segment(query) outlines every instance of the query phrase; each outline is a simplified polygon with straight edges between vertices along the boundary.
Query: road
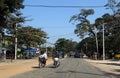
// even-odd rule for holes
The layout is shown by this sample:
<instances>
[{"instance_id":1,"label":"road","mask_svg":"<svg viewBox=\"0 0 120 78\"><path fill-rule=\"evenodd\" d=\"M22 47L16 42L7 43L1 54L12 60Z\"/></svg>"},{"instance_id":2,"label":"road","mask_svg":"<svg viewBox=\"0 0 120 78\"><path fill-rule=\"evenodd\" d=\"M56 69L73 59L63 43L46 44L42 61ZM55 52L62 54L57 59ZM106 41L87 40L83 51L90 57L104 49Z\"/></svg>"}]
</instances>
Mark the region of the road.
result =
<instances>
[{"instance_id":1,"label":"road","mask_svg":"<svg viewBox=\"0 0 120 78\"><path fill-rule=\"evenodd\" d=\"M61 64L60 67L56 68L55 68L51 65L47 66L46 68L42 68L34 67L32 67L36 69L22 74L16 75L10 78L112 78L112 76L109 76L111 75L104 73L106 72L103 72L97 68L93 66L89 63L84 60L85 59L75 58L67 58L63 60L61 60Z\"/></svg>"}]
</instances>

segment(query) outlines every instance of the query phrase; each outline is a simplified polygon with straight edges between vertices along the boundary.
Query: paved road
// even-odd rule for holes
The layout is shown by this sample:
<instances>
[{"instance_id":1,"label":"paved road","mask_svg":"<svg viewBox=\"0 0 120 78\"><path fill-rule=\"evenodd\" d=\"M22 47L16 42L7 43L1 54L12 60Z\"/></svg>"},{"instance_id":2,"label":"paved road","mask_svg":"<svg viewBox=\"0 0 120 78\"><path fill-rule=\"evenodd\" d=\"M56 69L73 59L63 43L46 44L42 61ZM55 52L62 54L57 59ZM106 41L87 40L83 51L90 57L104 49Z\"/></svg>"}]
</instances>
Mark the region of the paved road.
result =
<instances>
[{"instance_id":1,"label":"paved road","mask_svg":"<svg viewBox=\"0 0 120 78\"><path fill-rule=\"evenodd\" d=\"M36 69L35 70L28 72L18 75L17 75L13 77L10 78L112 78L110 75L106 74L93 66L89 64L89 63L82 59L78 58L67 58L63 60L62 59L60 67L56 68L52 68L54 67L51 65L47 66L49 67L44 68L32 67Z\"/></svg>"}]
</instances>

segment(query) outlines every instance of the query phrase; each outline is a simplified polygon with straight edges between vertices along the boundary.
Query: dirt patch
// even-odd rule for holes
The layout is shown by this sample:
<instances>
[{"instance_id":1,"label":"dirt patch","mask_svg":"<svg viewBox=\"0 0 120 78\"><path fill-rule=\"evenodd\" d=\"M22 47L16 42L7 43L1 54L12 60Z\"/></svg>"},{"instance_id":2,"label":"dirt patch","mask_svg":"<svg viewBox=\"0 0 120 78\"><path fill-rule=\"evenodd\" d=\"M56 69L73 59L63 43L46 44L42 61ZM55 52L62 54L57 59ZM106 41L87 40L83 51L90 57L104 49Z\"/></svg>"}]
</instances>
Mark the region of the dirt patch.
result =
<instances>
[{"instance_id":1,"label":"dirt patch","mask_svg":"<svg viewBox=\"0 0 120 78\"><path fill-rule=\"evenodd\" d=\"M1 63L0 66L0 77L3 78L7 78L15 75L18 74L33 70L35 69L33 67L37 66L36 67L38 66L38 59L31 59L29 60L19 60L14 62L14 61L11 63ZM50 57L47 61L47 65L53 62L51 58Z\"/></svg>"}]
</instances>

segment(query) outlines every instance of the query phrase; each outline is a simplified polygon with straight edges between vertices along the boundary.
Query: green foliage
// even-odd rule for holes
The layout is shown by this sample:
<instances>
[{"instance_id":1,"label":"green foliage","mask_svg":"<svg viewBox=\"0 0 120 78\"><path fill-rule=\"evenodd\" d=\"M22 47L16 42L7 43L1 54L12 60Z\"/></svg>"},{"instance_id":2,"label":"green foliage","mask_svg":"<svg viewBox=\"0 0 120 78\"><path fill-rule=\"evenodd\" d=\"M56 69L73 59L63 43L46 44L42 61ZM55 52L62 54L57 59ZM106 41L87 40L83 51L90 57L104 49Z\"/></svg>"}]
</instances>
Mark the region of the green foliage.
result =
<instances>
[{"instance_id":1,"label":"green foliage","mask_svg":"<svg viewBox=\"0 0 120 78\"><path fill-rule=\"evenodd\" d=\"M74 33L78 35L76 36L80 36L83 37L87 34L92 32L92 24L91 26L90 21L86 18L90 15L93 15L94 14L94 10L92 9L87 9L89 10L83 9L81 9L80 13L77 14L72 16L70 20L70 22L75 21L73 22L78 24L76 24L76 28L74 32L76 32Z\"/></svg>"},{"instance_id":2,"label":"green foliage","mask_svg":"<svg viewBox=\"0 0 120 78\"><path fill-rule=\"evenodd\" d=\"M30 26L26 26L28 27L22 27L18 28L18 33L17 31L18 36L17 34L18 38L18 43L22 44L26 44L30 46L35 46L36 45L45 43L45 39L47 36L47 35L43 30L42 32L41 28L34 28ZM21 34L21 32L22 32L22 33Z\"/></svg>"},{"instance_id":3,"label":"green foliage","mask_svg":"<svg viewBox=\"0 0 120 78\"><path fill-rule=\"evenodd\" d=\"M11 15L15 15L15 13L19 11L19 10L24 8L24 5L22 4L24 0L0 0L0 22L1 20L0 27L3 28L4 26L8 26L9 28L8 24L11 18ZM1 32L1 31L0 30L0 32Z\"/></svg>"},{"instance_id":4,"label":"green foliage","mask_svg":"<svg viewBox=\"0 0 120 78\"><path fill-rule=\"evenodd\" d=\"M20 13L20 9L23 9L24 8L23 1L25 0L0 0L0 54L2 51L1 52L2 48L1 50L2 46L2 43L3 39L6 39L2 37L5 37L6 32L4 31L10 31L14 29L13 27L11 30L11 26L15 26L15 22L16 23L22 22L24 22L19 20L18 22L18 19L15 18L19 18L20 20L20 17L18 17L17 13ZM11 40L14 40L12 38L11 36ZM15 21L17 20L17 22Z\"/></svg>"},{"instance_id":5,"label":"green foliage","mask_svg":"<svg viewBox=\"0 0 120 78\"><path fill-rule=\"evenodd\" d=\"M75 51L76 49L76 47L77 43L72 41L73 40L69 40L64 38L61 38L57 40L55 44L55 46L56 50L65 52L66 53L71 51Z\"/></svg>"},{"instance_id":6,"label":"green foliage","mask_svg":"<svg viewBox=\"0 0 120 78\"><path fill-rule=\"evenodd\" d=\"M90 15L94 14L94 11L90 10L88 10L82 9L79 14L73 15L70 20L70 22L72 21L77 24L76 25L75 34L77 34L77 35L82 37L82 39L85 35L89 35L89 37L82 40L77 47L78 50L79 48L79 51L87 52L85 46L86 42L87 43L87 47L88 53L89 51L91 55L95 50L96 52L95 43L95 36L97 40L98 38L99 54L102 55L103 43L102 45L103 41L103 37L102 39L103 33L102 34L103 30L103 22L105 25L105 35L104 33L105 37L105 46L106 54L109 55L110 51L115 52L120 50L119 45L120 47L119 43L120 43L119 41L120 37L119 33L120 33L119 31L120 27L120 2L117 3L115 0L108 0L108 3L104 6L107 8L112 10L113 11L113 15L111 15L108 13L105 14L99 18L96 19L94 24L90 24L90 21L86 18ZM96 33L95 31L96 28Z\"/></svg>"},{"instance_id":7,"label":"green foliage","mask_svg":"<svg viewBox=\"0 0 120 78\"><path fill-rule=\"evenodd\" d=\"M84 39L80 42L79 41L79 46L78 44L77 49L80 51L78 52L83 52L87 54L89 52L93 53L94 51L95 53L96 49L95 45L96 47L95 38L88 37Z\"/></svg>"}]
</instances>

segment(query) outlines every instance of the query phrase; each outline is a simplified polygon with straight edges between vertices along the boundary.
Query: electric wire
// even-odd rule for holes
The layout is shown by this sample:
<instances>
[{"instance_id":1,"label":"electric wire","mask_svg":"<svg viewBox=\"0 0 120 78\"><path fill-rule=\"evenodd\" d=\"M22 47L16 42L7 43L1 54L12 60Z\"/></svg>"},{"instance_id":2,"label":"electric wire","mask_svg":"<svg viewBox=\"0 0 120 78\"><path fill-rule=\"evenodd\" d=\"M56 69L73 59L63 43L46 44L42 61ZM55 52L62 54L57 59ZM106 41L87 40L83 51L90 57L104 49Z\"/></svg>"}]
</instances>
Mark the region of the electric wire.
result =
<instances>
[{"instance_id":1,"label":"electric wire","mask_svg":"<svg viewBox=\"0 0 120 78\"><path fill-rule=\"evenodd\" d=\"M26 5L24 6L31 7L40 7L53 8L103 8L105 6L56 6L44 5Z\"/></svg>"}]
</instances>

